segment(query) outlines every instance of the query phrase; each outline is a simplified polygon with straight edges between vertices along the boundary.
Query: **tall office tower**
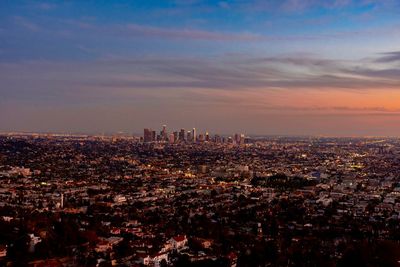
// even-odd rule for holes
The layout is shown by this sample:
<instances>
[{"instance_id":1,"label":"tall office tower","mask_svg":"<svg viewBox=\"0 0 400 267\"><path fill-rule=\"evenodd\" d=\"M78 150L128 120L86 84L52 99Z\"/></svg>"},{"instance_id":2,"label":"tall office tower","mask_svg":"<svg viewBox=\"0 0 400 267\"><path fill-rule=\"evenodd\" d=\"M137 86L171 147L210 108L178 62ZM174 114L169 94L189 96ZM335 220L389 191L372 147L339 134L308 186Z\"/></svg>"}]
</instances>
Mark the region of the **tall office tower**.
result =
<instances>
[{"instance_id":1,"label":"tall office tower","mask_svg":"<svg viewBox=\"0 0 400 267\"><path fill-rule=\"evenodd\" d=\"M169 139L168 138L167 132L166 125L163 125L162 130L160 136L161 134L161 139L165 141L165 140Z\"/></svg>"},{"instance_id":2,"label":"tall office tower","mask_svg":"<svg viewBox=\"0 0 400 267\"><path fill-rule=\"evenodd\" d=\"M210 141L210 137L208 132L206 132L205 137L205 141L209 142Z\"/></svg>"},{"instance_id":3,"label":"tall office tower","mask_svg":"<svg viewBox=\"0 0 400 267\"><path fill-rule=\"evenodd\" d=\"M192 135L190 130L189 132L188 130L187 135L186 141L188 142L192 141Z\"/></svg>"},{"instance_id":4,"label":"tall office tower","mask_svg":"<svg viewBox=\"0 0 400 267\"><path fill-rule=\"evenodd\" d=\"M239 144L242 145L245 143L245 135L244 134L240 134L240 139Z\"/></svg>"},{"instance_id":5,"label":"tall office tower","mask_svg":"<svg viewBox=\"0 0 400 267\"><path fill-rule=\"evenodd\" d=\"M152 130L148 128L145 128L144 131L144 136L143 138L144 142L149 142L153 141L153 137Z\"/></svg>"},{"instance_id":6,"label":"tall office tower","mask_svg":"<svg viewBox=\"0 0 400 267\"><path fill-rule=\"evenodd\" d=\"M173 132L174 142L178 142L178 132L176 131Z\"/></svg>"},{"instance_id":7,"label":"tall office tower","mask_svg":"<svg viewBox=\"0 0 400 267\"><path fill-rule=\"evenodd\" d=\"M184 142L185 140L185 129L182 128L179 133L179 141Z\"/></svg>"},{"instance_id":8,"label":"tall office tower","mask_svg":"<svg viewBox=\"0 0 400 267\"><path fill-rule=\"evenodd\" d=\"M151 132L151 141L156 141L156 132L157 131L153 130Z\"/></svg>"},{"instance_id":9,"label":"tall office tower","mask_svg":"<svg viewBox=\"0 0 400 267\"><path fill-rule=\"evenodd\" d=\"M174 142L175 144L175 137L174 133L171 133L169 136L169 143L173 144Z\"/></svg>"},{"instance_id":10,"label":"tall office tower","mask_svg":"<svg viewBox=\"0 0 400 267\"><path fill-rule=\"evenodd\" d=\"M196 128L193 128L192 131L192 141L195 143L197 140Z\"/></svg>"},{"instance_id":11,"label":"tall office tower","mask_svg":"<svg viewBox=\"0 0 400 267\"><path fill-rule=\"evenodd\" d=\"M239 144L240 140L240 138L239 134L235 133L234 138L234 143Z\"/></svg>"},{"instance_id":12,"label":"tall office tower","mask_svg":"<svg viewBox=\"0 0 400 267\"><path fill-rule=\"evenodd\" d=\"M204 142L204 135L203 134L199 134L198 139L199 142Z\"/></svg>"}]
</instances>

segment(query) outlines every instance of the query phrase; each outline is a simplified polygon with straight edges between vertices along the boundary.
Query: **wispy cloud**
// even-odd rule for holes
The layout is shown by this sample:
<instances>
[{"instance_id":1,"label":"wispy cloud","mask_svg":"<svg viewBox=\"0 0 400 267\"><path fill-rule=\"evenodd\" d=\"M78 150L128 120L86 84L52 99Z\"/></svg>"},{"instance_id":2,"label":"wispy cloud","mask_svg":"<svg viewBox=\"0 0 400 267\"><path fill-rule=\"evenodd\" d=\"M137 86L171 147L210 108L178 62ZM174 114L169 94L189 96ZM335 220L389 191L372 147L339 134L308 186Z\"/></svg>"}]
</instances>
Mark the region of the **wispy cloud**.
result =
<instances>
[{"instance_id":1,"label":"wispy cloud","mask_svg":"<svg viewBox=\"0 0 400 267\"><path fill-rule=\"evenodd\" d=\"M251 41L260 40L262 37L259 35L247 33L226 33L206 31L193 29L173 29L156 27L140 25L136 24L128 24L124 27L128 33L135 35L151 36L155 37L170 38L197 39L209 40L224 41L235 41L233 40L242 41Z\"/></svg>"},{"instance_id":2,"label":"wispy cloud","mask_svg":"<svg viewBox=\"0 0 400 267\"><path fill-rule=\"evenodd\" d=\"M392 52L382 53L380 57L378 57L375 61L378 63L387 63L400 62L400 51L394 51L396 52Z\"/></svg>"},{"instance_id":3,"label":"wispy cloud","mask_svg":"<svg viewBox=\"0 0 400 267\"><path fill-rule=\"evenodd\" d=\"M315 8L336 9L341 9L352 6L363 6L367 4L361 1L347 0L328 0L324 1L316 0L290 0L274 1L254 0L249 1L233 1L229 3L230 8L234 9L240 12L271 12L282 11L290 13L303 13Z\"/></svg>"},{"instance_id":4,"label":"wispy cloud","mask_svg":"<svg viewBox=\"0 0 400 267\"><path fill-rule=\"evenodd\" d=\"M394 8L398 8L400 6L398 0L327 0L323 1L317 0L292 0L272 1L254 0L249 1L233 1L230 6L233 7L241 7L243 11L250 10L261 12L270 11L284 11L293 13L306 12L318 8L323 8L329 10L343 10L347 8L364 7L369 7L377 11L393 11Z\"/></svg>"},{"instance_id":5,"label":"wispy cloud","mask_svg":"<svg viewBox=\"0 0 400 267\"><path fill-rule=\"evenodd\" d=\"M23 17L19 16L15 16L12 18L14 23L30 31L36 32L40 30L41 28L35 23Z\"/></svg>"},{"instance_id":6,"label":"wispy cloud","mask_svg":"<svg viewBox=\"0 0 400 267\"><path fill-rule=\"evenodd\" d=\"M229 55L212 58L162 57L142 57L127 59L102 60L93 62L70 63L34 62L7 64L0 64L0 77L3 82L4 94L12 94L20 88L29 87L48 88L52 90L56 88L77 88L92 88L96 91L100 88L115 90L149 90L172 89L187 90L191 89L202 90L246 91L251 90L302 90L306 89L321 90L357 90L362 91L366 89L400 89L400 70L389 66L378 69L371 67L369 61L340 61L308 56L295 57L291 56L257 58L249 55ZM86 46L79 49L86 50Z\"/></svg>"},{"instance_id":7,"label":"wispy cloud","mask_svg":"<svg viewBox=\"0 0 400 267\"><path fill-rule=\"evenodd\" d=\"M350 39L374 36L390 36L397 35L400 31L398 25L389 26L384 28L373 28L354 30L331 31L326 33L302 34L269 34L258 32L244 32L239 31L231 32L214 30L202 29L190 27L175 27L155 26L133 23L126 23L102 25L91 20L85 19L72 20L71 19L58 21L73 27L73 31L77 33L92 34L96 36L109 36L123 38L151 38L175 40L196 41L206 41L229 42L233 41L246 42L257 42L261 43L274 42L310 42L322 40L327 40Z\"/></svg>"},{"instance_id":8,"label":"wispy cloud","mask_svg":"<svg viewBox=\"0 0 400 267\"><path fill-rule=\"evenodd\" d=\"M51 10L57 8L57 5L53 3L42 2L40 3L41 2L37 3L36 2L35 7L38 9L48 11L46 10Z\"/></svg>"}]
</instances>

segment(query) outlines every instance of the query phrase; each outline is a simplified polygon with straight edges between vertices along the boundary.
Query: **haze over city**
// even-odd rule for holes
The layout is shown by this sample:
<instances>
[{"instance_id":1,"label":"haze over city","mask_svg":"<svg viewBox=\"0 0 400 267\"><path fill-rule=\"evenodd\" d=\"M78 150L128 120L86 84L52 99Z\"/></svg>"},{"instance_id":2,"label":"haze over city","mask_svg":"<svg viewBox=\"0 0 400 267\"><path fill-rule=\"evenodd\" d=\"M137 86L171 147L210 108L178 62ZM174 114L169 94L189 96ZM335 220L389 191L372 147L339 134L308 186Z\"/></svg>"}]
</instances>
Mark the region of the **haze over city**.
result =
<instances>
[{"instance_id":1,"label":"haze over city","mask_svg":"<svg viewBox=\"0 0 400 267\"><path fill-rule=\"evenodd\" d=\"M118 132L141 133L143 127L156 128L165 123L172 129L193 128L221 133L245 132L249 134L315 135L353 136L357 135L398 136L400 132L400 49L399 0L358 0L210 1L193 0L157 1L4 1L0 2L0 131L80 132L85 133Z\"/></svg>"}]
</instances>

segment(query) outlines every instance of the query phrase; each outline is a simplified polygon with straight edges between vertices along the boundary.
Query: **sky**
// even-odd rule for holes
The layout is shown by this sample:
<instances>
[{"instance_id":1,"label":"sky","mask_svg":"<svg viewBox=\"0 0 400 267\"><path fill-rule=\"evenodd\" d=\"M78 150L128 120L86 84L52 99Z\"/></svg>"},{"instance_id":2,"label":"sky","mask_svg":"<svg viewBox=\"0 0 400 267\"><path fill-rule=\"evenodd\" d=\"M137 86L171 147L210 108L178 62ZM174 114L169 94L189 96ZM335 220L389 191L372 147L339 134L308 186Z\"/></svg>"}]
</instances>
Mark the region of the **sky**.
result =
<instances>
[{"instance_id":1,"label":"sky","mask_svg":"<svg viewBox=\"0 0 400 267\"><path fill-rule=\"evenodd\" d=\"M265 135L391 136L400 136L400 0L253 0L213 1L209 0L55 1L34 1L0 0L0 131L88 133L141 133L143 128L159 129L165 123L169 129L191 128L195 127L202 131L227 134L237 132Z\"/></svg>"}]
</instances>

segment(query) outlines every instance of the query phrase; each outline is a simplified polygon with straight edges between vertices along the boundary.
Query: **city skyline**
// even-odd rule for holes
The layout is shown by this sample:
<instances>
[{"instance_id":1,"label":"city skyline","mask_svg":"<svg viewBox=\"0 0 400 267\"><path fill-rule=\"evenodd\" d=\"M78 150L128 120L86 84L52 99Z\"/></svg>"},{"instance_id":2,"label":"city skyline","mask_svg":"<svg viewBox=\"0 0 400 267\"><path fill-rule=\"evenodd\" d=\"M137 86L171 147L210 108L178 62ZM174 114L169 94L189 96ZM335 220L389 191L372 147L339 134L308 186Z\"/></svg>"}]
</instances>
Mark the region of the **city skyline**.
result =
<instances>
[{"instance_id":1,"label":"city skyline","mask_svg":"<svg viewBox=\"0 0 400 267\"><path fill-rule=\"evenodd\" d=\"M400 51L397 45L400 41L400 2L393 0L337 0L321 1L309 0L259 1L205 1L200 0L148 1L139 0L115 2L31 1L1 1L0 6L0 132L20 132L113 133L121 131L128 133L141 133L143 127L156 128L164 122L173 129L188 128L210 129L218 133L245 132L250 135L394 136L400 136Z\"/></svg>"},{"instance_id":2,"label":"city skyline","mask_svg":"<svg viewBox=\"0 0 400 267\"><path fill-rule=\"evenodd\" d=\"M195 128L190 129L186 131L184 128L180 128L180 130L174 129L170 130L171 132L167 129L167 125L164 124L159 132L156 130L149 128L143 128L143 135L141 135L141 139L144 143L157 142L172 143L170 144L179 143L202 143L206 142L219 143L229 143L239 145L244 145L246 137L243 133L236 133L229 135L222 135L217 133L211 134L207 130L203 131L199 131Z\"/></svg>"}]
</instances>

